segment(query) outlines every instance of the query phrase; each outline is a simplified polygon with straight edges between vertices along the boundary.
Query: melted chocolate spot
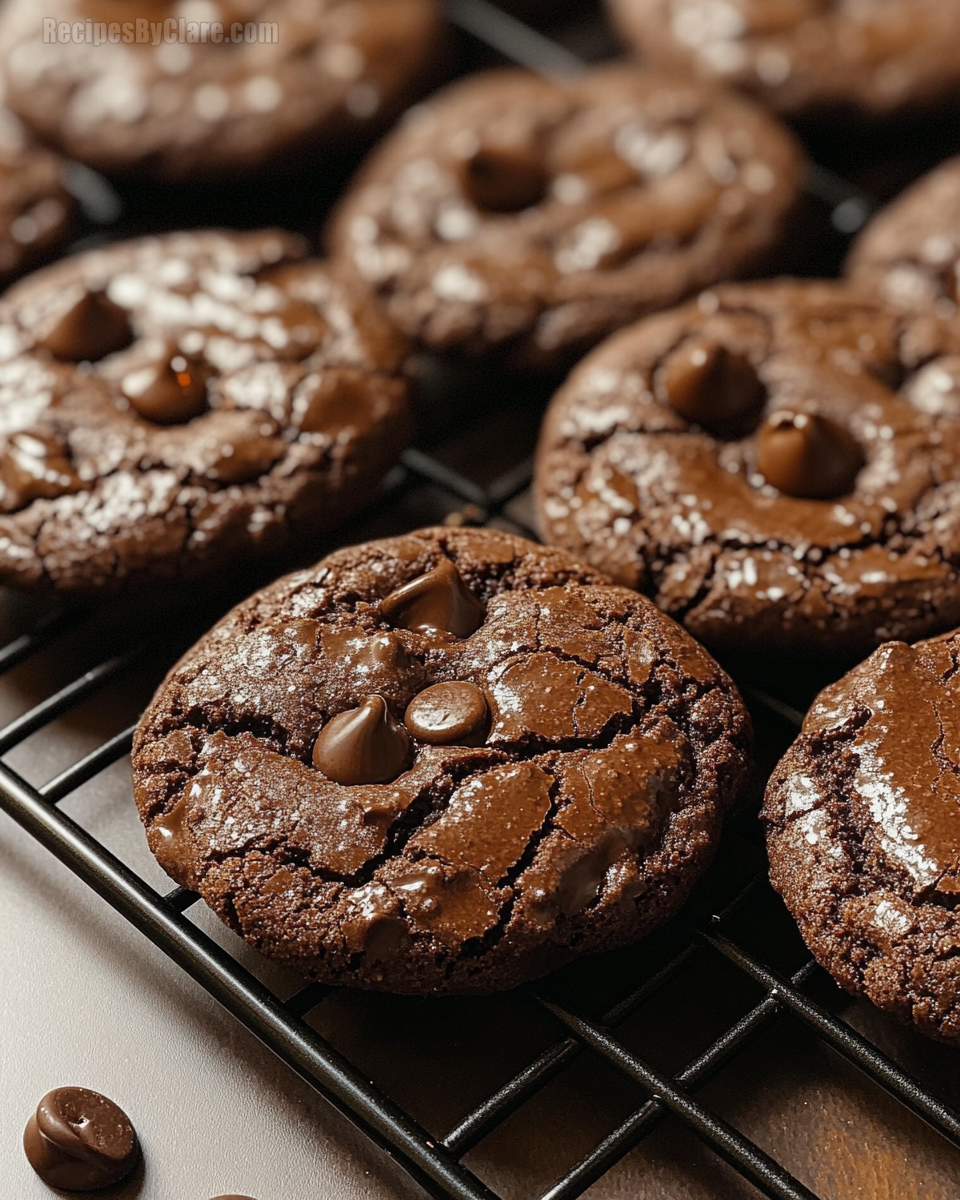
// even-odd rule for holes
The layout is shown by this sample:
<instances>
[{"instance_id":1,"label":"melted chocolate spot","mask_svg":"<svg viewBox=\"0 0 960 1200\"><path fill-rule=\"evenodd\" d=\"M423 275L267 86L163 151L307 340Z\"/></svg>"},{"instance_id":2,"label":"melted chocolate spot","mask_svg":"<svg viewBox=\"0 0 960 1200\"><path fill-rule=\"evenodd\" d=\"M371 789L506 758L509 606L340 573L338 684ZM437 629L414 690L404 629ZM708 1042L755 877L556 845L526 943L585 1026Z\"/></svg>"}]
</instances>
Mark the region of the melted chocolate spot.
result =
<instances>
[{"instance_id":1,"label":"melted chocolate spot","mask_svg":"<svg viewBox=\"0 0 960 1200\"><path fill-rule=\"evenodd\" d=\"M765 389L752 365L746 357L731 351L722 345L704 338L695 338L686 342L666 359L660 372L659 387L669 406L682 417L719 437L729 438L742 436L755 424L766 397Z\"/></svg>"},{"instance_id":2,"label":"melted chocolate spot","mask_svg":"<svg viewBox=\"0 0 960 1200\"><path fill-rule=\"evenodd\" d=\"M108 298L104 292L85 290L75 301L37 341L37 346L48 351L55 358L70 362L95 361L130 345L133 335L127 312Z\"/></svg>"},{"instance_id":3,"label":"melted chocolate spot","mask_svg":"<svg viewBox=\"0 0 960 1200\"><path fill-rule=\"evenodd\" d=\"M28 1162L48 1186L75 1191L93 1191L118 1183L130 1174L139 1159L139 1144L134 1128L125 1113L109 1099L92 1090L76 1087L55 1089L43 1097L25 1129L23 1143Z\"/></svg>"},{"instance_id":4,"label":"melted chocolate spot","mask_svg":"<svg viewBox=\"0 0 960 1200\"><path fill-rule=\"evenodd\" d=\"M506 213L521 211L540 202L546 193L548 182L548 175L542 156L535 147L525 145L497 144L489 143L480 146L463 164L463 186L470 200L481 210Z\"/></svg>"},{"instance_id":5,"label":"melted chocolate spot","mask_svg":"<svg viewBox=\"0 0 960 1200\"><path fill-rule=\"evenodd\" d=\"M56 438L29 431L20 431L10 436L0 462L0 479L4 487L0 506L5 511L14 511L37 499L49 499L83 490L83 484L75 471L64 444Z\"/></svg>"},{"instance_id":6,"label":"melted chocolate spot","mask_svg":"<svg viewBox=\"0 0 960 1200\"><path fill-rule=\"evenodd\" d=\"M481 690L473 683L456 681L437 684L424 690L410 702L406 710L404 722L410 733L419 740L430 745L447 745L478 746L483 744L489 720L488 706Z\"/></svg>"},{"instance_id":7,"label":"melted chocolate spot","mask_svg":"<svg viewBox=\"0 0 960 1200\"><path fill-rule=\"evenodd\" d=\"M406 730L392 716L386 702L380 695L367 696L359 707L334 716L325 726L318 737L313 750L313 761L316 768L332 781L347 785L385 783L393 780L408 766L411 755L411 742Z\"/></svg>"},{"instance_id":8,"label":"melted chocolate spot","mask_svg":"<svg viewBox=\"0 0 960 1200\"><path fill-rule=\"evenodd\" d=\"M809 499L830 499L850 493L865 462L862 448L849 431L832 420L815 414L782 411L772 415L758 432L756 468L769 485L790 496Z\"/></svg>"},{"instance_id":9,"label":"melted chocolate spot","mask_svg":"<svg viewBox=\"0 0 960 1200\"><path fill-rule=\"evenodd\" d=\"M444 632L459 638L467 638L482 625L486 607L470 592L452 561L444 558L436 568L398 588L380 602L381 615L389 624L416 632Z\"/></svg>"},{"instance_id":10,"label":"melted chocolate spot","mask_svg":"<svg viewBox=\"0 0 960 1200\"><path fill-rule=\"evenodd\" d=\"M206 398L207 392L206 375L202 368L175 350L160 361L132 371L123 378L121 388L132 408L142 417L156 424L168 425L185 423L204 412L207 406Z\"/></svg>"},{"instance_id":11,"label":"melted chocolate spot","mask_svg":"<svg viewBox=\"0 0 960 1200\"><path fill-rule=\"evenodd\" d=\"M154 822L152 828L158 832L161 840L155 851L155 856L159 864L170 874L175 874L176 866L183 852L183 843L188 835L186 797L182 797L169 812Z\"/></svg>"}]
</instances>

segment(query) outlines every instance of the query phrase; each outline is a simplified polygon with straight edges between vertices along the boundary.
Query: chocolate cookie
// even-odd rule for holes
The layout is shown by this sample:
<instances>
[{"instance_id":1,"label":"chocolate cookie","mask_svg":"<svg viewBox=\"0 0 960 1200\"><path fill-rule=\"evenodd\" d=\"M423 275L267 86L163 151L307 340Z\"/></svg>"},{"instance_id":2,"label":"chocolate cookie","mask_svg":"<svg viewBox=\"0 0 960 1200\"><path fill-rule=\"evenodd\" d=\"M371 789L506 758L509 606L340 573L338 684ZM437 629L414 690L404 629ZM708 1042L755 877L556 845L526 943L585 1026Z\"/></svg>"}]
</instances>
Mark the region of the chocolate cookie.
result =
<instances>
[{"instance_id":1,"label":"chocolate cookie","mask_svg":"<svg viewBox=\"0 0 960 1200\"><path fill-rule=\"evenodd\" d=\"M766 266L798 198L801 155L790 135L749 103L697 85L664 78L625 66L614 65L560 82L517 71L488 72L457 83L417 109L374 153L331 222L330 247L386 305L401 328L431 348L480 355L499 349L517 366L555 368L633 318L669 305L705 284Z\"/></svg>"},{"instance_id":2,"label":"chocolate cookie","mask_svg":"<svg viewBox=\"0 0 960 1200\"><path fill-rule=\"evenodd\" d=\"M264 953L322 981L413 993L484 992L513 986L582 953L609 949L640 937L674 913L713 853L722 817L745 777L750 722L733 685L712 659L653 605L561 552L496 531L435 529L340 550L308 570L289 576L237 607L174 667L138 726L133 753L135 793L152 851L176 881L199 892L221 917Z\"/></svg>"},{"instance_id":3,"label":"chocolate cookie","mask_svg":"<svg viewBox=\"0 0 960 1200\"><path fill-rule=\"evenodd\" d=\"M356 509L371 493L410 435L405 382L401 369L407 346L386 320L316 260L307 259L304 242L277 231L251 233L193 232L121 243L62 261L19 282L0 299L0 584L81 590L200 575L236 558L279 550L289 539L315 535Z\"/></svg>"},{"instance_id":4,"label":"chocolate cookie","mask_svg":"<svg viewBox=\"0 0 960 1200\"><path fill-rule=\"evenodd\" d=\"M76 205L64 185L62 177L66 164L55 154L39 146L11 113L0 105L0 282L6 282L50 256L67 239Z\"/></svg>"},{"instance_id":5,"label":"chocolate cookie","mask_svg":"<svg viewBox=\"0 0 960 1200\"><path fill-rule=\"evenodd\" d=\"M606 0L611 17L625 39L653 66L739 87L786 116L824 121L861 121L895 117L911 117L930 109L960 104L960 64L955 49L960 33L960 9L941 0L863 0L842 5L830 0Z\"/></svg>"},{"instance_id":6,"label":"chocolate cookie","mask_svg":"<svg viewBox=\"0 0 960 1200\"><path fill-rule=\"evenodd\" d=\"M536 493L543 535L644 592L706 644L730 652L856 654L890 638L914 639L960 622L960 361L955 352L956 332L929 319L912 322L842 284L788 281L719 288L672 312L647 319L609 340L582 363L552 401L537 450Z\"/></svg>"},{"instance_id":7,"label":"chocolate cookie","mask_svg":"<svg viewBox=\"0 0 960 1200\"><path fill-rule=\"evenodd\" d=\"M960 710L957 703L957 673L960 666L960 630L911 647L899 641L887 644L816 699L799 737L771 777L763 810L774 886L782 895L817 960L847 989L928 1034L960 1044L960 915L955 908L960 885Z\"/></svg>"},{"instance_id":8,"label":"chocolate cookie","mask_svg":"<svg viewBox=\"0 0 960 1200\"><path fill-rule=\"evenodd\" d=\"M877 215L855 241L847 263L847 275L856 283L882 296L890 303L907 311L922 312L931 308L944 317L956 318L960 285L960 161L960 156L947 161L912 185Z\"/></svg>"},{"instance_id":9,"label":"chocolate cookie","mask_svg":"<svg viewBox=\"0 0 960 1200\"><path fill-rule=\"evenodd\" d=\"M231 177L278 164L295 165L305 153L340 150L367 141L406 107L435 73L443 24L439 0L151 0L133 7L125 0L50 0L40 16L33 0L10 0L0 11L0 56L11 108L43 138L75 158L109 173L133 173L169 181Z\"/></svg>"}]
</instances>

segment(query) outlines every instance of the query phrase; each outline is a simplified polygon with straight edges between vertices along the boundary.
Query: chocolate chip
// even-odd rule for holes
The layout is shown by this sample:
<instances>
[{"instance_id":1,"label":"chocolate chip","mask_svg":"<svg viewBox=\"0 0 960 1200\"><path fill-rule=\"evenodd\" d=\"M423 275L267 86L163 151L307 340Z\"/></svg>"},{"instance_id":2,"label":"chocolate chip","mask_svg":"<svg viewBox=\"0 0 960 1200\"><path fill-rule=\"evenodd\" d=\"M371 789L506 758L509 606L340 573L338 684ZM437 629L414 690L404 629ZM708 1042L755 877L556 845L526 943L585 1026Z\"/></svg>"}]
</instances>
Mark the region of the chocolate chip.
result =
<instances>
[{"instance_id":1,"label":"chocolate chip","mask_svg":"<svg viewBox=\"0 0 960 1200\"><path fill-rule=\"evenodd\" d=\"M316 768L334 782L349 785L383 783L392 781L407 767L411 753L411 742L406 730L393 717L383 696L373 695L365 698L359 707L333 717L322 730L314 746L313 761Z\"/></svg>"},{"instance_id":2,"label":"chocolate chip","mask_svg":"<svg viewBox=\"0 0 960 1200\"><path fill-rule=\"evenodd\" d=\"M517 212L539 203L546 193L548 177L543 158L534 146L488 143L479 146L475 152L463 161L463 185L468 197L480 209L495 212Z\"/></svg>"},{"instance_id":3,"label":"chocolate chip","mask_svg":"<svg viewBox=\"0 0 960 1200\"><path fill-rule=\"evenodd\" d=\"M714 435L725 438L743 436L755 422L765 401L765 389L750 361L745 357L710 339L697 337L687 341L667 358L659 372L658 389L672 409L687 420L700 426Z\"/></svg>"},{"instance_id":4,"label":"chocolate chip","mask_svg":"<svg viewBox=\"0 0 960 1200\"><path fill-rule=\"evenodd\" d=\"M52 1091L43 1097L25 1129L23 1144L30 1165L48 1186L75 1191L94 1191L117 1183L130 1174L139 1159L139 1144L134 1128L125 1113L109 1099L92 1090L76 1087L64 1087Z\"/></svg>"},{"instance_id":5,"label":"chocolate chip","mask_svg":"<svg viewBox=\"0 0 960 1200\"><path fill-rule=\"evenodd\" d=\"M829 499L847 494L853 489L856 478L865 461L862 448L849 431L830 419L814 414L793 412L784 410L774 414L766 421L758 434L756 468L768 483L787 495L809 499Z\"/></svg>"},{"instance_id":6,"label":"chocolate chip","mask_svg":"<svg viewBox=\"0 0 960 1200\"><path fill-rule=\"evenodd\" d=\"M55 358L71 362L96 361L129 345L133 336L127 312L108 298L103 291L84 290L77 298L36 341L37 346L48 351Z\"/></svg>"},{"instance_id":7,"label":"chocolate chip","mask_svg":"<svg viewBox=\"0 0 960 1200\"><path fill-rule=\"evenodd\" d=\"M37 499L48 499L82 490L83 484L76 473L65 444L57 438L31 431L20 431L10 435L4 451L0 456L0 481L3 489L0 495L0 508L8 512L15 511Z\"/></svg>"},{"instance_id":8,"label":"chocolate chip","mask_svg":"<svg viewBox=\"0 0 960 1200\"><path fill-rule=\"evenodd\" d=\"M489 719L487 702L480 688L466 680L435 684L421 692L411 701L406 710L404 722L410 733L419 740L431 745L450 745L475 746L483 744Z\"/></svg>"},{"instance_id":9,"label":"chocolate chip","mask_svg":"<svg viewBox=\"0 0 960 1200\"><path fill-rule=\"evenodd\" d=\"M444 632L460 638L468 637L479 628L484 620L485 606L470 592L452 561L444 559L436 568L398 588L380 602L381 615L391 625L417 632Z\"/></svg>"},{"instance_id":10,"label":"chocolate chip","mask_svg":"<svg viewBox=\"0 0 960 1200\"><path fill-rule=\"evenodd\" d=\"M165 355L158 361L132 371L123 378L121 388L131 406L139 415L156 424L168 425L185 423L206 410L206 375L202 368L174 349L169 357Z\"/></svg>"}]
</instances>

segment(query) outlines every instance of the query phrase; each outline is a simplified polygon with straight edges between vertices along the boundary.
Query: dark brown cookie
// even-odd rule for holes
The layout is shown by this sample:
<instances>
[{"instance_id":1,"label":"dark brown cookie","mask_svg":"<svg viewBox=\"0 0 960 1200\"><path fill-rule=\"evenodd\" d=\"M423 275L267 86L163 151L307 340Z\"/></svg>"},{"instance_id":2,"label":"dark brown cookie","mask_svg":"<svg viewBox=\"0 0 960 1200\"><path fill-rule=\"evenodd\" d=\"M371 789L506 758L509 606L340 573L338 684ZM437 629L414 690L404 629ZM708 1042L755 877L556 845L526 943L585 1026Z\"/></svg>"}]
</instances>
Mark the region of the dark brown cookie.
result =
<instances>
[{"instance_id":1,"label":"dark brown cookie","mask_svg":"<svg viewBox=\"0 0 960 1200\"><path fill-rule=\"evenodd\" d=\"M960 157L945 162L911 186L873 218L854 244L847 263L847 275L856 283L884 297L888 302L905 311L920 312L932 309L943 317L956 319L960 294Z\"/></svg>"},{"instance_id":2,"label":"dark brown cookie","mask_svg":"<svg viewBox=\"0 0 960 1200\"><path fill-rule=\"evenodd\" d=\"M960 104L960 62L955 51L960 32L960 9L941 0L861 0L854 4L839 4L831 0L606 0L611 17L627 42L653 66L741 88L786 116L823 121L859 121L895 117L912 117L926 110Z\"/></svg>"},{"instance_id":3,"label":"dark brown cookie","mask_svg":"<svg viewBox=\"0 0 960 1200\"><path fill-rule=\"evenodd\" d=\"M844 988L928 1034L960 1044L960 917L955 906L960 888L960 712L956 674L960 668L960 631L910 647L900 641L887 644L816 699L799 737L771 777L763 811L773 884L783 897L816 958Z\"/></svg>"},{"instance_id":4,"label":"dark brown cookie","mask_svg":"<svg viewBox=\"0 0 960 1200\"><path fill-rule=\"evenodd\" d=\"M957 333L927 318L912 322L842 284L788 281L718 288L680 309L648 319L610 339L580 365L554 399L541 434L536 475L537 500L543 536L644 592L704 642L725 652L856 653L891 638L915 639L958 623L960 612L960 359L949 352ZM941 375L953 363L952 388L942 389Z\"/></svg>"},{"instance_id":5,"label":"dark brown cookie","mask_svg":"<svg viewBox=\"0 0 960 1200\"><path fill-rule=\"evenodd\" d=\"M481 355L498 349L516 365L553 369L632 319L671 304L715 280L747 274L767 264L798 198L801 152L789 134L754 106L737 98L625 66L613 66L557 82L513 70L477 75L454 85L420 107L376 150L331 223L330 247L386 305L402 329L432 348Z\"/></svg>"},{"instance_id":6,"label":"dark brown cookie","mask_svg":"<svg viewBox=\"0 0 960 1200\"><path fill-rule=\"evenodd\" d=\"M0 301L0 582L19 587L47 586L80 591L199 575L246 555L275 552L293 537L313 536L362 505L405 443L411 430L402 366L407 344L385 319L316 260L307 259L305 243L277 231L236 234L209 231L177 234L117 244L63 261L19 282Z\"/></svg>"},{"instance_id":7,"label":"dark brown cookie","mask_svg":"<svg viewBox=\"0 0 960 1200\"><path fill-rule=\"evenodd\" d=\"M70 156L102 170L176 181L245 175L270 164L295 165L304 153L337 152L368 140L399 114L436 74L444 19L438 0L156 0L132 6L124 0L52 0L40 14L31 0L12 0L0 11L0 54L10 106L38 134ZM45 41L43 19L61 29L84 31L85 40ZM213 42L215 22L223 28L223 40ZM103 30L103 45L91 40Z\"/></svg>"},{"instance_id":8,"label":"dark brown cookie","mask_svg":"<svg viewBox=\"0 0 960 1200\"><path fill-rule=\"evenodd\" d=\"M6 282L50 256L68 237L76 205L65 187L62 178L66 164L59 156L39 146L16 118L0 104L0 282Z\"/></svg>"},{"instance_id":9,"label":"dark brown cookie","mask_svg":"<svg viewBox=\"0 0 960 1200\"><path fill-rule=\"evenodd\" d=\"M175 881L198 890L221 917L264 953L323 981L414 993L483 992L513 986L582 953L609 949L639 937L675 912L713 853L723 814L744 780L750 724L732 683L702 649L647 601L558 551L489 529L429 530L338 551L313 568L285 578L236 608L173 669L137 728L133 757L136 798L151 848Z\"/></svg>"}]
</instances>

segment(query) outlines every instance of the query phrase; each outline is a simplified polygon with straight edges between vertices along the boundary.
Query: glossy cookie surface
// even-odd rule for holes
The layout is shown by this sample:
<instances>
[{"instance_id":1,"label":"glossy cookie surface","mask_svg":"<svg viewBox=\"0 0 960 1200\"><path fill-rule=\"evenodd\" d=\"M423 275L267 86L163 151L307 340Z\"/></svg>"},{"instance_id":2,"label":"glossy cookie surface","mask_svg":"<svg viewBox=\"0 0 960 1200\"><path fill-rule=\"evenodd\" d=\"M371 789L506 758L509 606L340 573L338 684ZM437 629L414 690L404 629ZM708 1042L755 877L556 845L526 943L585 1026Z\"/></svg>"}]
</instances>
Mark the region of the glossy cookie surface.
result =
<instances>
[{"instance_id":1,"label":"glossy cookie surface","mask_svg":"<svg viewBox=\"0 0 960 1200\"><path fill-rule=\"evenodd\" d=\"M537 461L537 501L543 535L646 593L706 644L732 653L855 654L889 638L912 639L948 628L960 619L960 420L960 372L944 387L942 373L954 371L956 330L930 316L911 321L869 296L840 285L800 281L721 287L682 308L637 324L611 339L583 361L554 399L544 424Z\"/></svg>"},{"instance_id":2,"label":"glossy cookie surface","mask_svg":"<svg viewBox=\"0 0 960 1200\"><path fill-rule=\"evenodd\" d=\"M358 295L332 277L322 263L307 258L305 243L275 231L238 234L216 232L177 234L117 244L63 261L20 282L0 299L0 582L13 586L89 590L201 575L237 558L276 551L295 538L313 536L363 503L409 437L403 338Z\"/></svg>"},{"instance_id":3,"label":"glossy cookie surface","mask_svg":"<svg viewBox=\"0 0 960 1200\"><path fill-rule=\"evenodd\" d=\"M432 348L476 355L498 350L514 365L555 370L624 323L667 306L710 282L762 270L776 254L800 191L802 157L790 134L750 102L619 64L556 82L515 70L481 74L450 87L419 107L375 151L342 203L330 229L330 248L365 286L382 299L403 330Z\"/></svg>"},{"instance_id":4,"label":"glossy cookie surface","mask_svg":"<svg viewBox=\"0 0 960 1200\"><path fill-rule=\"evenodd\" d=\"M41 18L31 0L13 0L0 12L0 54L10 106L37 134L69 155L104 171L174 181L243 176L266 167L295 166L303 154L339 152L365 142L397 116L435 74L443 24L439 0L153 0L134 6L123 0L53 0L41 15L49 22L81 29L91 19L90 38L43 41ZM103 41L92 41L102 22ZM214 42L214 26L223 32Z\"/></svg>"},{"instance_id":5,"label":"glossy cookie surface","mask_svg":"<svg viewBox=\"0 0 960 1200\"><path fill-rule=\"evenodd\" d=\"M266 954L324 981L415 993L492 991L543 973L581 952L614 948L658 926L675 911L712 855L722 816L744 780L750 724L732 683L702 649L647 601L555 550L490 530L426 530L338 551L312 569L283 579L238 607L175 666L139 725L134 750L136 797L151 848L173 879L200 892L220 916Z\"/></svg>"},{"instance_id":6,"label":"glossy cookie surface","mask_svg":"<svg viewBox=\"0 0 960 1200\"><path fill-rule=\"evenodd\" d=\"M606 0L611 16L627 42L635 47L651 65L742 88L785 115L828 122L914 116L930 109L960 103L960 72L954 50L960 31L960 9L939 0L858 0L857 4L830 0Z\"/></svg>"},{"instance_id":7,"label":"glossy cookie surface","mask_svg":"<svg viewBox=\"0 0 960 1200\"><path fill-rule=\"evenodd\" d=\"M960 636L955 633L910 647L899 641L887 645L818 697L797 740L771 778L762 815L766 825L772 883L783 896L815 956L847 990L860 995L924 1033L960 1044L960 922L955 905L960 886L960 729L957 700Z\"/></svg>"}]
</instances>

